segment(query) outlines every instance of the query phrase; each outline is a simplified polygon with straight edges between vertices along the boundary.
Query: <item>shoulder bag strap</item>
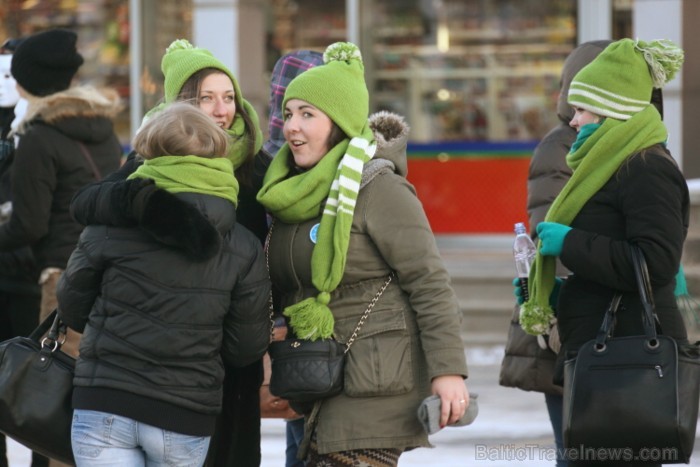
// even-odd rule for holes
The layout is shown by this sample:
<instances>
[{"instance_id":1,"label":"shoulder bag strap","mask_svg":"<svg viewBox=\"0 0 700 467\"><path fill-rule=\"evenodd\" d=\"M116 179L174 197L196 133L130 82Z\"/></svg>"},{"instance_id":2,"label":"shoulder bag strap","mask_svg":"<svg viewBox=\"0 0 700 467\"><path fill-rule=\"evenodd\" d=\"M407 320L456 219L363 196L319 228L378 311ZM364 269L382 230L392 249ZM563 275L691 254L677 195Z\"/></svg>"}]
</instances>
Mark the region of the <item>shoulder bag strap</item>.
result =
<instances>
[{"instance_id":1,"label":"shoulder bag strap","mask_svg":"<svg viewBox=\"0 0 700 467\"><path fill-rule=\"evenodd\" d=\"M379 299L382 295L392 280L393 276L393 272L387 278L368 305L367 308L360 319L348 341L344 353L347 353L354 342L361 328ZM269 275L269 250L270 242L274 226L274 220L270 226L265 243L265 256L267 269ZM272 289L271 289L269 301L270 323L270 340L271 342L274 334L274 310L272 294Z\"/></svg>"},{"instance_id":2,"label":"shoulder bag strap","mask_svg":"<svg viewBox=\"0 0 700 467\"><path fill-rule=\"evenodd\" d=\"M271 343L274 339L274 307L272 289L272 285L270 276L269 261L269 250L270 242L274 226L274 219L270 225L266 238L264 246L265 257L266 263L266 267L270 281L269 309L270 331L269 337Z\"/></svg>"},{"instance_id":3,"label":"shoulder bag strap","mask_svg":"<svg viewBox=\"0 0 700 467\"><path fill-rule=\"evenodd\" d=\"M640 247L633 244L630 249L636 280L643 309L642 318L646 335L652 339L656 339L657 333L656 326L659 325L658 318L655 312L655 308L648 270L644 255ZM616 291L605 315L601 326L596 336L596 345L600 347L604 346L605 342L611 335L614 326L615 316L621 302L622 297L622 293Z\"/></svg>"},{"instance_id":4,"label":"shoulder bag strap","mask_svg":"<svg viewBox=\"0 0 700 467\"><path fill-rule=\"evenodd\" d=\"M631 248L635 275L639 291L640 298L644 309L642 317L646 335L654 339L657 337L656 326L658 318L655 312L655 306L653 300L653 296L648 269L643 252L638 246L634 245Z\"/></svg>"},{"instance_id":5,"label":"shoulder bag strap","mask_svg":"<svg viewBox=\"0 0 700 467\"><path fill-rule=\"evenodd\" d=\"M606 312L601 326L596 336L596 346L600 349L604 348L606 340L611 337L615 321L615 315L622 299L622 293L616 292L611 301Z\"/></svg>"},{"instance_id":6,"label":"shoulder bag strap","mask_svg":"<svg viewBox=\"0 0 700 467\"><path fill-rule=\"evenodd\" d=\"M360 319L352 334L348 340L344 353L347 353L357 337L361 328L371 312L375 305L386 289L392 280L393 276L392 272L387 278L378 291L370 302L367 308Z\"/></svg>"},{"instance_id":7,"label":"shoulder bag strap","mask_svg":"<svg viewBox=\"0 0 700 467\"><path fill-rule=\"evenodd\" d=\"M83 143L78 141L77 143L79 146L83 155L94 174L96 180L98 181L102 179L102 176L91 155Z\"/></svg>"}]
</instances>

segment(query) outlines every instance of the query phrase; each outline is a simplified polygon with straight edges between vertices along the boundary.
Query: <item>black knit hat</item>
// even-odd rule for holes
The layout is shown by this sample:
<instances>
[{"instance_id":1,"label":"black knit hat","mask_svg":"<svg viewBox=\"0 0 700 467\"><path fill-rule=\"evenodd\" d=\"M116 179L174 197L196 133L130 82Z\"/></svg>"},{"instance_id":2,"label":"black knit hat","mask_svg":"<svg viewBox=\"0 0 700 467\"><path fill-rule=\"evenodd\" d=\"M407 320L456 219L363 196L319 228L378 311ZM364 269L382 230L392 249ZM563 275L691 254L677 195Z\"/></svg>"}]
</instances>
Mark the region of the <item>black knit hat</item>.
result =
<instances>
[{"instance_id":1,"label":"black knit hat","mask_svg":"<svg viewBox=\"0 0 700 467\"><path fill-rule=\"evenodd\" d=\"M83 58L78 52L76 48L77 35L71 31L63 29L52 29L28 37L20 43L12 57L11 72L17 83L29 93L36 96L46 96L69 88L72 80L78 69L83 63Z\"/></svg>"}]
</instances>

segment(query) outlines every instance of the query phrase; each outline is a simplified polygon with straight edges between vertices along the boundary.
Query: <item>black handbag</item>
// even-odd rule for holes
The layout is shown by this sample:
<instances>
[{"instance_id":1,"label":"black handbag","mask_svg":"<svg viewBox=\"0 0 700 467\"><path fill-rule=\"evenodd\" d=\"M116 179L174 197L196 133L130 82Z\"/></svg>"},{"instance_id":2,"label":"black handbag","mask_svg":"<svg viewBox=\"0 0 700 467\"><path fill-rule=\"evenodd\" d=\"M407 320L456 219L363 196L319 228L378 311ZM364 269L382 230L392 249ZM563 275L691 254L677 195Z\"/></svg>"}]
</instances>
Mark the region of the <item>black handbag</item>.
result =
<instances>
[{"instance_id":1,"label":"black handbag","mask_svg":"<svg viewBox=\"0 0 700 467\"><path fill-rule=\"evenodd\" d=\"M298 402L311 402L339 394L343 388L343 380L345 357L345 346L333 339L328 339L313 341L298 339L287 339L283 341L271 343L269 349L271 364L270 392L274 395L286 399Z\"/></svg>"},{"instance_id":2,"label":"black handbag","mask_svg":"<svg viewBox=\"0 0 700 467\"><path fill-rule=\"evenodd\" d=\"M51 458L73 465L74 461L71 444L71 427L73 410L71 404L75 359L60 350L62 342L59 338L60 319L55 309L28 337L16 337L0 343L0 431L30 449ZM48 335L42 338L48 329Z\"/></svg>"},{"instance_id":3,"label":"black handbag","mask_svg":"<svg viewBox=\"0 0 700 467\"><path fill-rule=\"evenodd\" d=\"M615 294L596 338L584 344L575 357L564 362L563 442L569 458L575 456L577 460L603 460L600 456L606 456L608 461L623 460L656 461L660 463L687 463L693 450L700 397L700 358L697 344L684 344L680 348L672 337L657 334L657 322L647 267L641 249L632 247L632 256L640 295L644 310L642 318L646 335L619 337L611 337L616 311L621 301L621 294Z\"/></svg>"},{"instance_id":4,"label":"black handbag","mask_svg":"<svg viewBox=\"0 0 700 467\"><path fill-rule=\"evenodd\" d=\"M334 396L340 393L343 389L343 384L345 357L374 306L392 279L390 275L369 304L359 321L347 343L343 345L334 339L328 339L313 341L302 339L286 339L282 341L271 343L268 350L271 360L270 392L274 395L298 403L308 403Z\"/></svg>"}]
</instances>

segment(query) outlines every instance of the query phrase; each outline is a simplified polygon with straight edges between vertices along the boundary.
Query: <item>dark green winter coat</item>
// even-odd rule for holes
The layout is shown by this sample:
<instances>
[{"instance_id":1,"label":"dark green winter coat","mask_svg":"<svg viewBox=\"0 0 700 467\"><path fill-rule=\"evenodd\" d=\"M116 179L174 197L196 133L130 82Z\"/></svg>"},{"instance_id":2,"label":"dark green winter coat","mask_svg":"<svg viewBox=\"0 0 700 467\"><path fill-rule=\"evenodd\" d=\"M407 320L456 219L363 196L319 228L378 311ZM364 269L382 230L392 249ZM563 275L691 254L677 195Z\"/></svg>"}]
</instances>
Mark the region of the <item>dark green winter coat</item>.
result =
<instances>
[{"instance_id":1,"label":"dark green winter coat","mask_svg":"<svg viewBox=\"0 0 700 467\"><path fill-rule=\"evenodd\" d=\"M378 142L377 155L365 167L353 219L346 267L340 285L331 295L330 307L335 319L335 337L342 343L347 342L363 312L389 274L395 272L395 277L360 330L359 336L350 349L345 370L345 386L342 394L324 401L320 409L316 430L319 453L369 448L407 448L429 445L426 433L417 420L416 412L421 400L429 395L431 378L443 375L467 375L467 370L460 330L461 317L459 307L422 206L411 184L405 179L407 127L401 118L385 112L372 116L371 123ZM319 218L293 225L275 221L269 249L271 278L279 296L280 309L318 293L312 285L310 260L314 244L310 235L312 227L320 222Z\"/></svg>"}]
</instances>

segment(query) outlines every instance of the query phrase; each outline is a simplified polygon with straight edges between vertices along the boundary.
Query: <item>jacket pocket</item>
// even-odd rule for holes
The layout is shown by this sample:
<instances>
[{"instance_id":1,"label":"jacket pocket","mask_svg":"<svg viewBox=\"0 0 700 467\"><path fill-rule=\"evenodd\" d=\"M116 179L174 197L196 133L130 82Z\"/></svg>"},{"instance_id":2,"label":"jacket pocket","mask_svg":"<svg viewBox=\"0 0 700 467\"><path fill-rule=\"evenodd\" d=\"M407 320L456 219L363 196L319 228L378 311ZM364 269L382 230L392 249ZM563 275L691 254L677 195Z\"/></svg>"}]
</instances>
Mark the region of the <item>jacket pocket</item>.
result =
<instances>
[{"instance_id":1,"label":"jacket pocket","mask_svg":"<svg viewBox=\"0 0 700 467\"><path fill-rule=\"evenodd\" d=\"M412 390L414 386L411 350L411 341L407 328L404 315L401 310L374 311L361 329L346 356L344 393L351 397L361 397L402 394ZM348 337L354 328L355 322L348 329Z\"/></svg>"}]
</instances>

